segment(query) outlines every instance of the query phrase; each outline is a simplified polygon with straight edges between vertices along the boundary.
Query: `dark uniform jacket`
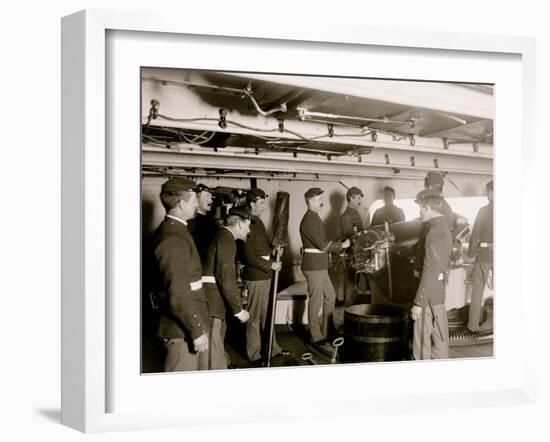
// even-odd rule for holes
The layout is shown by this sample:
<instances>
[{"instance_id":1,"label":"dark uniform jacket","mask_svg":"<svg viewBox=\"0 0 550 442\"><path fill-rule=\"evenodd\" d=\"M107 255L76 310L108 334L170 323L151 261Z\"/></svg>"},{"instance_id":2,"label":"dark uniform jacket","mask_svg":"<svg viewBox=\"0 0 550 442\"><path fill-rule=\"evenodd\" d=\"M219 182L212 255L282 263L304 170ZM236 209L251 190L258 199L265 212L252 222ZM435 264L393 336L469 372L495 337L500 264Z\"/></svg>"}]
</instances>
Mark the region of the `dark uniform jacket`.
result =
<instances>
[{"instance_id":1,"label":"dark uniform jacket","mask_svg":"<svg viewBox=\"0 0 550 442\"><path fill-rule=\"evenodd\" d=\"M154 252L158 269L159 278L157 290L159 297L159 305L160 319L157 336L167 338L190 338L194 340L209 330L209 318L206 297L202 288L194 288L190 285L200 286L202 272L200 260L196 247L187 227L182 222L166 217L154 233Z\"/></svg>"},{"instance_id":2,"label":"dark uniform jacket","mask_svg":"<svg viewBox=\"0 0 550 442\"><path fill-rule=\"evenodd\" d=\"M438 216L427 221L428 228L425 238L425 251L424 255L420 281L414 301L415 304L424 307L430 302L434 305L445 304L445 274L449 268L452 245L452 238L450 230L444 216Z\"/></svg>"},{"instance_id":3,"label":"dark uniform jacket","mask_svg":"<svg viewBox=\"0 0 550 442\"><path fill-rule=\"evenodd\" d=\"M348 206L341 216L342 232L342 236L343 240L352 238L356 232L361 232L363 229L363 224L360 216L357 210Z\"/></svg>"},{"instance_id":4,"label":"dark uniform jacket","mask_svg":"<svg viewBox=\"0 0 550 442\"><path fill-rule=\"evenodd\" d=\"M194 240L203 266L205 265L207 252L209 244L214 237L218 229L215 219L208 214L203 214L197 213L196 217L188 221L189 230Z\"/></svg>"},{"instance_id":5,"label":"dark uniform jacket","mask_svg":"<svg viewBox=\"0 0 550 442\"><path fill-rule=\"evenodd\" d=\"M419 236L419 241L416 250L414 266L414 270L420 274L424 260L425 246L425 237L427 232L429 228L429 222L422 223L421 230ZM443 197L442 199L442 215L450 229L452 232L456 217L456 216L449 205Z\"/></svg>"},{"instance_id":6,"label":"dark uniform jacket","mask_svg":"<svg viewBox=\"0 0 550 442\"><path fill-rule=\"evenodd\" d=\"M453 228L457 217L450 206L444 198L442 198L442 213L444 218L448 225L451 232Z\"/></svg>"},{"instance_id":7,"label":"dark uniform jacket","mask_svg":"<svg viewBox=\"0 0 550 442\"><path fill-rule=\"evenodd\" d=\"M241 254L244 266L243 279L247 281L258 281L271 279L272 274L270 258L266 259L261 257L269 257L271 252L270 249L268 236L266 228L264 224L260 218L256 216L251 216L250 234L245 242L239 241L242 250Z\"/></svg>"},{"instance_id":8,"label":"dark uniform jacket","mask_svg":"<svg viewBox=\"0 0 550 442\"><path fill-rule=\"evenodd\" d=\"M376 210L374 214L372 219L371 226L384 224L386 221L390 224L403 221L405 220L405 216L403 210L395 205L385 206Z\"/></svg>"},{"instance_id":9,"label":"dark uniform jacket","mask_svg":"<svg viewBox=\"0 0 550 442\"><path fill-rule=\"evenodd\" d=\"M300 233L302 241L303 249L316 249L324 253L308 253L304 250L301 269L305 271L323 270L328 268L329 261L328 254L330 252L339 253L342 249L341 242L333 242L327 240L324 226L320 217L315 211L308 210L302 219L300 225Z\"/></svg>"},{"instance_id":10,"label":"dark uniform jacket","mask_svg":"<svg viewBox=\"0 0 550 442\"><path fill-rule=\"evenodd\" d=\"M477 257L481 262L492 262L493 228L493 204L488 204L480 209L476 217L471 235L469 240L468 255L471 258Z\"/></svg>"},{"instance_id":11,"label":"dark uniform jacket","mask_svg":"<svg viewBox=\"0 0 550 442\"><path fill-rule=\"evenodd\" d=\"M224 227L221 227L208 248L206 263L203 273L205 277L214 277L215 283L204 282L207 295L208 305L211 317L215 317L225 319L225 303L234 315L238 313L242 310L241 294L237 279L236 266L235 261L237 248L235 239L231 231Z\"/></svg>"}]
</instances>

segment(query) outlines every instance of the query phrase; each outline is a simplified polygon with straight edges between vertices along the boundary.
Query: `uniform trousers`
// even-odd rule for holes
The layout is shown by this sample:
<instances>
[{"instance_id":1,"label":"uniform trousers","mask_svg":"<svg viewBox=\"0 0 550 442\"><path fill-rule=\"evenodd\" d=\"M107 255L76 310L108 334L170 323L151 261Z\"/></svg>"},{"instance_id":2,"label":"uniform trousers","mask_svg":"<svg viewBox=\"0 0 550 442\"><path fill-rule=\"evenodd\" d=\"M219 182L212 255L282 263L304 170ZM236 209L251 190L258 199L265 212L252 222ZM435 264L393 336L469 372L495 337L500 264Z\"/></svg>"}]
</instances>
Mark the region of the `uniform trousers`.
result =
<instances>
[{"instance_id":1,"label":"uniform trousers","mask_svg":"<svg viewBox=\"0 0 550 442\"><path fill-rule=\"evenodd\" d=\"M322 340L327 338L328 329L333 320L333 315L335 308L336 294L327 270L302 270L307 280L309 297L308 304L308 321L311 338L314 342Z\"/></svg>"},{"instance_id":2,"label":"uniform trousers","mask_svg":"<svg viewBox=\"0 0 550 442\"><path fill-rule=\"evenodd\" d=\"M198 353L190 350L193 345L183 338L163 338L163 341L166 352L164 367L165 372L186 371L208 370L208 352L206 351Z\"/></svg>"},{"instance_id":3,"label":"uniform trousers","mask_svg":"<svg viewBox=\"0 0 550 442\"><path fill-rule=\"evenodd\" d=\"M492 272L492 263L481 262L477 259L476 259L473 270L473 283L468 320L468 328L473 331L479 330L483 295L484 289L490 272Z\"/></svg>"},{"instance_id":4,"label":"uniform trousers","mask_svg":"<svg viewBox=\"0 0 550 442\"><path fill-rule=\"evenodd\" d=\"M433 312L429 305L423 308L421 318L414 322L413 351L414 360L427 359L445 359L449 357L449 336L447 314L444 304L433 305Z\"/></svg>"},{"instance_id":5,"label":"uniform trousers","mask_svg":"<svg viewBox=\"0 0 550 442\"><path fill-rule=\"evenodd\" d=\"M269 302L271 286L271 280L249 281L245 281L245 286L248 291L248 311L250 316L246 324L246 349L248 358L251 362L259 360L264 356L266 356L269 338L266 334L270 330L266 325L269 306ZM279 354L283 352L277 342L275 332L273 333L272 356ZM262 355L262 346L265 354Z\"/></svg>"},{"instance_id":6,"label":"uniform trousers","mask_svg":"<svg viewBox=\"0 0 550 442\"><path fill-rule=\"evenodd\" d=\"M219 369L227 369L228 365L224 345L225 337L227 326L225 320L218 318L211 318L211 329L209 347L209 360L208 362L210 369L214 370Z\"/></svg>"}]
</instances>

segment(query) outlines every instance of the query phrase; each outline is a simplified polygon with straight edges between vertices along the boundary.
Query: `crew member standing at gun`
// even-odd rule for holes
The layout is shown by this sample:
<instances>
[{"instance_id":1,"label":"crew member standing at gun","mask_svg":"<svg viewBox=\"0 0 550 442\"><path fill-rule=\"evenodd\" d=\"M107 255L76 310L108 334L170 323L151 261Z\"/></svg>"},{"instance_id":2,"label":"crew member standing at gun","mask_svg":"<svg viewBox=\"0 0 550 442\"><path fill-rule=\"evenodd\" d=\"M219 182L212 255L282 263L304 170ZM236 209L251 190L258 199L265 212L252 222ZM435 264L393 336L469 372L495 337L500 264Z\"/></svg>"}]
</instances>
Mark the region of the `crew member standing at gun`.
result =
<instances>
[{"instance_id":1,"label":"crew member standing at gun","mask_svg":"<svg viewBox=\"0 0 550 442\"><path fill-rule=\"evenodd\" d=\"M336 294L328 273L328 252L338 253L350 245L349 238L343 241L333 242L326 239L325 229L319 214L324 206L322 196L324 192L321 188L310 188L304 195L308 209L302 219L300 226L300 233L303 246L303 258L301 268L307 280L309 297L308 306L308 320L312 343L325 346L329 327L332 322L332 318L335 307Z\"/></svg>"},{"instance_id":2,"label":"crew member standing at gun","mask_svg":"<svg viewBox=\"0 0 550 442\"><path fill-rule=\"evenodd\" d=\"M452 209L444 198L442 194L444 183L443 177L439 172L431 171L427 173L424 183L425 190L432 190L439 193L441 200L441 212L451 232L457 219L457 215L453 213ZM417 245L413 273L416 278L420 278L420 272L423 264L425 247L424 243L425 239L425 236L429 226L423 222L419 236L419 241Z\"/></svg>"},{"instance_id":3,"label":"crew member standing at gun","mask_svg":"<svg viewBox=\"0 0 550 442\"><path fill-rule=\"evenodd\" d=\"M419 204L421 219L428 225L424 243L425 248L420 281L411 310L411 316L414 321L413 355L415 359L431 359L448 358L449 352L449 339L447 315L445 307L445 273L448 271L452 246L452 238L450 230L442 212L442 198L439 192L432 190L424 190L417 195L415 202Z\"/></svg>"},{"instance_id":4,"label":"crew member standing at gun","mask_svg":"<svg viewBox=\"0 0 550 442\"><path fill-rule=\"evenodd\" d=\"M248 212L243 208L232 208L229 212L224 225L218 232L208 247L206 263L202 280L204 281L212 325L212 338L209 365L211 369L226 369L227 365L224 348L225 335L227 327L225 321L227 304L230 311L241 323L245 323L249 318L249 312L243 309L241 298L241 291L238 283L235 260L237 251L236 240L241 240L245 241L250 231L251 218Z\"/></svg>"},{"instance_id":5,"label":"crew member standing at gun","mask_svg":"<svg viewBox=\"0 0 550 442\"><path fill-rule=\"evenodd\" d=\"M364 196L361 190L356 187L352 187L346 192L347 208L342 214L341 219L343 239L350 239L357 233L363 231L363 223L359 211L362 204L362 199Z\"/></svg>"},{"instance_id":6,"label":"crew member standing at gun","mask_svg":"<svg viewBox=\"0 0 550 442\"><path fill-rule=\"evenodd\" d=\"M405 221L404 211L400 208L394 205L395 191L392 187L386 186L383 191L384 201L384 207L377 209L374 214L372 219L371 226L380 225L384 224L386 222L390 224L398 222Z\"/></svg>"},{"instance_id":7,"label":"crew member standing at gun","mask_svg":"<svg viewBox=\"0 0 550 442\"><path fill-rule=\"evenodd\" d=\"M359 211L362 204L363 193L358 187L352 187L346 192L346 197L348 205L341 217L342 233L342 239L352 241L354 236L363 230L363 223ZM344 306L352 306L355 302L357 280L358 276L355 271L350 265L345 267L344 284Z\"/></svg>"},{"instance_id":8,"label":"crew member standing at gun","mask_svg":"<svg viewBox=\"0 0 550 442\"><path fill-rule=\"evenodd\" d=\"M490 274L493 270L493 180L486 184L486 191L489 204L480 209L476 217L469 242L468 253L468 257L474 261L473 278L473 286L467 328L472 331L479 331L483 294L485 284Z\"/></svg>"},{"instance_id":9,"label":"crew member standing at gun","mask_svg":"<svg viewBox=\"0 0 550 442\"><path fill-rule=\"evenodd\" d=\"M188 220L195 216L197 205L194 181L182 178L173 178L163 184L160 197L167 214L165 219L156 230L154 236L154 251L160 279L157 293L160 318L157 336L162 338L166 352L164 367L166 372L200 370L207 369L207 360L209 319L207 303L201 280L202 270L198 252L187 227Z\"/></svg>"},{"instance_id":10,"label":"crew member standing at gun","mask_svg":"<svg viewBox=\"0 0 550 442\"><path fill-rule=\"evenodd\" d=\"M265 212L267 195L262 189L254 188L245 195L252 222L248 239L243 243L242 250L244 268L243 277L248 294L248 310L250 317L246 324L246 349L249 360L254 364L259 364L266 355L267 349L267 336L265 336L272 274L272 270L280 271L282 263L272 261L267 230L260 216ZM272 348L272 356L283 353L277 342L274 334Z\"/></svg>"}]
</instances>

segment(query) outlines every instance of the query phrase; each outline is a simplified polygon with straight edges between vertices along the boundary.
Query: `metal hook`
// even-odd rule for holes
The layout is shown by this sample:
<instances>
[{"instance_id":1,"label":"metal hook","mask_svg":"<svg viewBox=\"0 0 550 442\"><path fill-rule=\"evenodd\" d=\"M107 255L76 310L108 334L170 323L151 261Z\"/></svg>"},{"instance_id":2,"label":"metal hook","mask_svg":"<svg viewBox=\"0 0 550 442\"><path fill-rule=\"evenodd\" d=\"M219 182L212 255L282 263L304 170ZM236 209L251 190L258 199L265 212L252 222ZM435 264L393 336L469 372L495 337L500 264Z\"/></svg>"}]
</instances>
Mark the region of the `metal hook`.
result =
<instances>
[{"instance_id":1,"label":"metal hook","mask_svg":"<svg viewBox=\"0 0 550 442\"><path fill-rule=\"evenodd\" d=\"M227 128L227 123L226 119L227 115L227 110L222 108L223 109L219 109L219 113L220 117L219 122L218 124L220 128L225 129Z\"/></svg>"},{"instance_id":2,"label":"metal hook","mask_svg":"<svg viewBox=\"0 0 550 442\"><path fill-rule=\"evenodd\" d=\"M151 106L148 117L147 124L148 125L149 125L152 119L157 119L158 117L158 112L160 104L160 102L156 99L152 99L150 102Z\"/></svg>"}]
</instances>

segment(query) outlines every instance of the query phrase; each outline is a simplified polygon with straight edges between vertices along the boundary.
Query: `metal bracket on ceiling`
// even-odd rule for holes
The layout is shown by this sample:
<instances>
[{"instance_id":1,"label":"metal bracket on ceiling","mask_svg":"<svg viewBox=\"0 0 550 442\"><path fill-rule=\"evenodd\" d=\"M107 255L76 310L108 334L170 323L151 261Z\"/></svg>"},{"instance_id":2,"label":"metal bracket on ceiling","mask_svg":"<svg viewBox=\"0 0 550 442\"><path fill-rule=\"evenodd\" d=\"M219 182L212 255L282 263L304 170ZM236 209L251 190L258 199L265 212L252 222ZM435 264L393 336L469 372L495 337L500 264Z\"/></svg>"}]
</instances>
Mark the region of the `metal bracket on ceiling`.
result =
<instances>
[{"instance_id":1,"label":"metal bracket on ceiling","mask_svg":"<svg viewBox=\"0 0 550 442\"><path fill-rule=\"evenodd\" d=\"M437 157L436 159L435 157L433 161L434 162L434 166L437 170L439 167L439 165Z\"/></svg>"},{"instance_id":2,"label":"metal bracket on ceiling","mask_svg":"<svg viewBox=\"0 0 550 442\"><path fill-rule=\"evenodd\" d=\"M385 154L385 161L386 165L389 165L390 163L390 159L389 154Z\"/></svg>"},{"instance_id":3,"label":"metal bracket on ceiling","mask_svg":"<svg viewBox=\"0 0 550 442\"><path fill-rule=\"evenodd\" d=\"M415 167L415 158L416 157L412 156L410 158L410 163L412 167Z\"/></svg>"},{"instance_id":4,"label":"metal bracket on ceiling","mask_svg":"<svg viewBox=\"0 0 550 442\"><path fill-rule=\"evenodd\" d=\"M409 141L411 146L415 146L415 141L416 143L415 136L414 134L413 134L409 134Z\"/></svg>"},{"instance_id":5,"label":"metal bracket on ceiling","mask_svg":"<svg viewBox=\"0 0 550 442\"><path fill-rule=\"evenodd\" d=\"M219 120L218 124L220 128L225 129L227 128L227 119L226 121L227 114L227 110L222 108L220 109L219 110Z\"/></svg>"},{"instance_id":6,"label":"metal bracket on ceiling","mask_svg":"<svg viewBox=\"0 0 550 442\"><path fill-rule=\"evenodd\" d=\"M146 125L150 125L151 120L155 120L158 118L158 114L160 103L157 99L152 99L150 102L151 105Z\"/></svg>"}]
</instances>

